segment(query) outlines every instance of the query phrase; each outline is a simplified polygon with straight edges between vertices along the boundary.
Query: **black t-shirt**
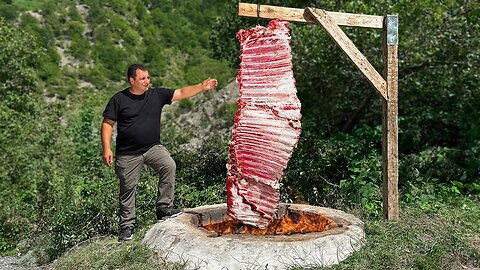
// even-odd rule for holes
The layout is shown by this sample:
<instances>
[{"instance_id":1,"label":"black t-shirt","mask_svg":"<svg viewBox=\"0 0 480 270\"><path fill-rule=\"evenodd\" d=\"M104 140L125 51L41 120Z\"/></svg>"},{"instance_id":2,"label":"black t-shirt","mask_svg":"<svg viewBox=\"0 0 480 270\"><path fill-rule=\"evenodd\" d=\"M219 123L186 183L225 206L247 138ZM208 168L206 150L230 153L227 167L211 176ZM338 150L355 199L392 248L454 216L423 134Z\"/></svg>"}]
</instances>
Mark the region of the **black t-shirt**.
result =
<instances>
[{"instance_id":1,"label":"black t-shirt","mask_svg":"<svg viewBox=\"0 0 480 270\"><path fill-rule=\"evenodd\" d=\"M103 117L110 119L117 122L116 155L124 155L143 154L150 148L155 145L160 143L160 121L162 109L165 104L171 104L174 90L165 88L151 88L141 95L136 95L130 92L129 87L113 96L109 101L103 113Z\"/></svg>"}]
</instances>

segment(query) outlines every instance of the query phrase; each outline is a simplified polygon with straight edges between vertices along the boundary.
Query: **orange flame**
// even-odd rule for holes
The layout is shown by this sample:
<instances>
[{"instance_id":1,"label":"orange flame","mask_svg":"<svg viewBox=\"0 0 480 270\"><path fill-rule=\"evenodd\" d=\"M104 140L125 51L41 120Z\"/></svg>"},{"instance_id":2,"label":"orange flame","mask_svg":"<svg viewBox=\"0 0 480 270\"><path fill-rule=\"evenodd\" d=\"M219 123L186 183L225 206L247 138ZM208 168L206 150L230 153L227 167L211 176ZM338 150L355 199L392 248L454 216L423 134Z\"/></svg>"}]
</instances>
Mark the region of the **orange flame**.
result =
<instances>
[{"instance_id":1,"label":"orange flame","mask_svg":"<svg viewBox=\"0 0 480 270\"><path fill-rule=\"evenodd\" d=\"M213 231L221 235L228 234L242 234L265 235L289 235L299 233L321 232L330 229L339 227L336 222L324 215L306 212L297 213L289 210L283 218L274 220L267 228L263 229L257 228L253 226L244 224L233 220L224 221L219 223L203 225L203 227L208 230Z\"/></svg>"}]
</instances>

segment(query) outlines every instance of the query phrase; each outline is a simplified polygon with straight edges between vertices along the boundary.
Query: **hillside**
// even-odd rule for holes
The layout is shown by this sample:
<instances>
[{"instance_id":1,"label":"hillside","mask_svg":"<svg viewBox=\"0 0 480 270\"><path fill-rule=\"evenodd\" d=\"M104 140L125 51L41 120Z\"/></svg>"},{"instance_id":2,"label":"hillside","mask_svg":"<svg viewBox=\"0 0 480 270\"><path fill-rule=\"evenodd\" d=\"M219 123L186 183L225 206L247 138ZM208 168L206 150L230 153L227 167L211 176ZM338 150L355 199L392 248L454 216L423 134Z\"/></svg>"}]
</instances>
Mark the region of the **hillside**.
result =
<instances>
[{"instance_id":1,"label":"hillside","mask_svg":"<svg viewBox=\"0 0 480 270\"><path fill-rule=\"evenodd\" d=\"M175 103L165 108L164 112L165 116L165 128L170 129L174 129L181 134L189 134L187 140L179 146L182 149L198 148L206 138L219 136L225 138L227 138L233 125L233 117L236 112L237 106L236 102L239 97L239 90L236 81L232 80L223 88L216 91L205 93L205 95L198 96L191 99Z\"/></svg>"},{"instance_id":2,"label":"hillside","mask_svg":"<svg viewBox=\"0 0 480 270\"><path fill-rule=\"evenodd\" d=\"M118 0L114 1L6 1L0 2L0 15L35 37L44 51L38 72L39 79L48 94L64 97L78 89L89 87L103 89L113 82L124 81L125 71L129 64L139 62L147 65L151 70L154 84L168 86L173 88L196 83L209 76L218 78L222 82L229 80L232 76L232 71L225 62L213 59L208 38L212 20L222 12L224 5L215 1L131 1ZM202 13L193 10L202 10L207 7Z\"/></svg>"}]
</instances>

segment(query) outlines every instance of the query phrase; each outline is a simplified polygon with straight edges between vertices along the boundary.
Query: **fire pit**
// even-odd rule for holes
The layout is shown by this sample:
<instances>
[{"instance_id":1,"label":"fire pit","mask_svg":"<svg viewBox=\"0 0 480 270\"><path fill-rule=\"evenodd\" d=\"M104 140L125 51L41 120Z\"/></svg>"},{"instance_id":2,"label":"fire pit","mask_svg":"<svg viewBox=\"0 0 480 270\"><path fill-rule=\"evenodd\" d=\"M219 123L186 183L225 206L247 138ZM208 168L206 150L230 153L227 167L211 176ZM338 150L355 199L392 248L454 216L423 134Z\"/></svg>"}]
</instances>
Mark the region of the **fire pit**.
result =
<instances>
[{"instance_id":1,"label":"fire pit","mask_svg":"<svg viewBox=\"0 0 480 270\"><path fill-rule=\"evenodd\" d=\"M277 213L277 218L268 228L260 229L235 222L226 213L226 204L220 204L188 209L180 216L155 224L147 233L143 241L149 247L156 250L161 250L165 253L167 261L186 263L188 269L284 269L297 266L309 267L314 266L327 266L340 262L362 246L364 237L363 228L363 222L351 215L341 211L328 208L297 204L281 204Z\"/></svg>"}]
</instances>

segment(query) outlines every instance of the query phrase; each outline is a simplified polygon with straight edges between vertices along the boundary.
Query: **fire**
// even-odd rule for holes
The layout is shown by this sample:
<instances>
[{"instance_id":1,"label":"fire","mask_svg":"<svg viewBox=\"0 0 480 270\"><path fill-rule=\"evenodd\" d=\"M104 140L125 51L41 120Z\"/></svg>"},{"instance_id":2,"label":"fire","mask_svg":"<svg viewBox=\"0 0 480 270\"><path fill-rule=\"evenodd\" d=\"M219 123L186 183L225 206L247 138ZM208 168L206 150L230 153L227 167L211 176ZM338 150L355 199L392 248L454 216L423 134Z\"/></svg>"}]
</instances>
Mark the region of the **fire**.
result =
<instances>
[{"instance_id":1,"label":"fire","mask_svg":"<svg viewBox=\"0 0 480 270\"><path fill-rule=\"evenodd\" d=\"M203 227L208 230L213 231L221 235L228 234L242 234L265 235L289 235L299 233L321 232L333 228L340 227L335 221L323 215L306 212L296 212L288 210L283 218L274 220L267 228L261 229L232 220L229 220L218 223L204 225Z\"/></svg>"}]
</instances>

